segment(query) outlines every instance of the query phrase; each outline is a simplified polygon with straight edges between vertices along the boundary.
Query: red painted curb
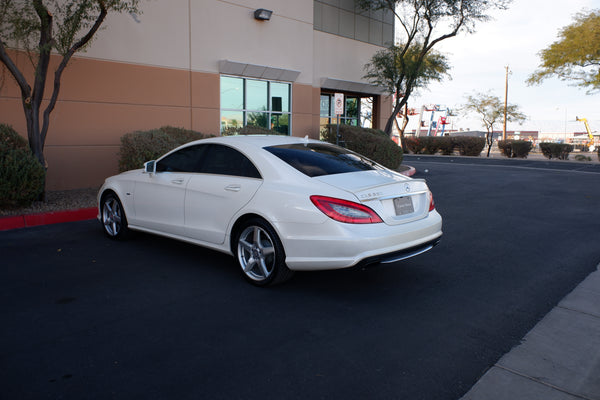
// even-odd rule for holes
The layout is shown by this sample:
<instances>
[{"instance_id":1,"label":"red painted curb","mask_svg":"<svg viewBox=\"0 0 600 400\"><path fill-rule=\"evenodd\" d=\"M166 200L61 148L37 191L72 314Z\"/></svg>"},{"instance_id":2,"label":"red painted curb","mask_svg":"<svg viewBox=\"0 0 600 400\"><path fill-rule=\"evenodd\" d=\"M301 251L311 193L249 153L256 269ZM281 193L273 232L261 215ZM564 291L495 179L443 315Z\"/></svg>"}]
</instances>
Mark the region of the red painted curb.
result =
<instances>
[{"instance_id":1,"label":"red painted curb","mask_svg":"<svg viewBox=\"0 0 600 400\"><path fill-rule=\"evenodd\" d=\"M410 166L404 166L410 168L407 170L405 170L401 172L400 173L404 175L409 177L415 174L416 173L416 169L414 167Z\"/></svg>"},{"instance_id":2,"label":"red painted curb","mask_svg":"<svg viewBox=\"0 0 600 400\"><path fill-rule=\"evenodd\" d=\"M98 212L96 207L80 209L45 213L34 214L0 218L0 231L14 229L59 223L70 222L93 219L96 218Z\"/></svg>"}]
</instances>

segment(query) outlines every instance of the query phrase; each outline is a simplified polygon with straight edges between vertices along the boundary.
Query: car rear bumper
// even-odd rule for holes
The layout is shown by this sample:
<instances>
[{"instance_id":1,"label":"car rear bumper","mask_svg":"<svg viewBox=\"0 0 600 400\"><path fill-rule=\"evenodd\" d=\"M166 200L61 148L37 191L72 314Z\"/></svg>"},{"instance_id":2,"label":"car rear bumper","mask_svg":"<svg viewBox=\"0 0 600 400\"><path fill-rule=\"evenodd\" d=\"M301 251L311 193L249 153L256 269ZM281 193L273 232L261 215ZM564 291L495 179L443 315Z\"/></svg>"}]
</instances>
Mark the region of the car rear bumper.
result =
<instances>
[{"instance_id":1,"label":"car rear bumper","mask_svg":"<svg viewBox=\"0 0 600 400\"><path fill-rule=\"evenodd\" d=\"M378 264L387 264L397 262L422 254L430 250L438 244L441 240L441 236L432 241L406 249L394 252L371 257L363 260L358 263L354 268L364 268Z\"/></svg>"},{"instance_id":2,"label":"car rear bumper","mask_svg":"<svg viewBox=\"0 0 600 400\"><path fill-rule=\"evenodd\" d=\"M278 224L276 228L280 234L286 253L286 264L292 270L322 270L361 267L376 263L390 263L418 255L432 248L440 239L442 235L442 218L436 211L432 211L426 218L400 225L392 226L384 224L368 224L364 225L344 224L331 220L317 226L313 224L295 225ZM285 232L295 232L287 236Z\"/></svg>"}]
</instances>

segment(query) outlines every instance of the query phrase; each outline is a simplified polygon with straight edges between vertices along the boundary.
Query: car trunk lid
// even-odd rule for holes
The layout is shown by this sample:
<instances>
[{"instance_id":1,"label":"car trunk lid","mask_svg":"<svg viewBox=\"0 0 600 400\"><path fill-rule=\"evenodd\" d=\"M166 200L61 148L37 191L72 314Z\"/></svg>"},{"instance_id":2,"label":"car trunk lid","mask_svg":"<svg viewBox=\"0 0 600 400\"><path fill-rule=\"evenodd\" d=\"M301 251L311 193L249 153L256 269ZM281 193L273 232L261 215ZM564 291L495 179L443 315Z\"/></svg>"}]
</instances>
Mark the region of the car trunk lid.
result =
<instances>
[{"instance_id":1,"label":"car trunk lid","mask_svg":"<svg viewBox=\"0 0 600 400\"><path fill-rule=\"evenodd\" d=\"M321 176L314 178L322 182L351 193L361 203L371 208L383 219L386 224L395 225L409 222L426 217L429 211L430 195L429 190L424 180L408 178L398 173L382 170L365 171Z\"/></svg>"}]
</instances>

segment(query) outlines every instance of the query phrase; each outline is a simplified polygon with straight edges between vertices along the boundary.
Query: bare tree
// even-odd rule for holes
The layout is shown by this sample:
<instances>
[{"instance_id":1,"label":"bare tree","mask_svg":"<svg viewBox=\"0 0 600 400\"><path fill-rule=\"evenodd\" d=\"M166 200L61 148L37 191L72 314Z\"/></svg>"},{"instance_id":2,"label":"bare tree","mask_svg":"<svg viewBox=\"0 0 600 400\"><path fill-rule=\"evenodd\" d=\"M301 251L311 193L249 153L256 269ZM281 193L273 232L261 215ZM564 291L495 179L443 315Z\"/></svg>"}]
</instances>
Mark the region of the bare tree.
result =
<instances>
[{"instance_id":1,"label":"bare tree","mask_svg":"<svg viewBox=\"0 0 600 400\"><path fill-rule=\"evenodd\" d=\"M139 12L138 7L139 0L0 0L0 61L14 79L20 89L22 105L26 120L29 145L33 153L43 166L47 167L44 155L44 146L50 122L50 113L54 110L59 94L63 72L74 54L85 49L100 28L109 12ZM54 53L61 58L54 73L52 94L46 107L42 110L42 102L51 58ZM7 50L11 48L16 51L25 51L35 70L33 77L28 77L17 65Z\"/></svg>"},{"instance_id":2,"label":"bare tree","mask_svg":"<svg viewBox=\"0 0 600 400\"><path fill-rule=\"evenodd\" d=\"M362 8L374 10L385 9L393 12L403 34L403 38L399 40L400 44L399 70L403 71L407 70L405 54L412 48L416 46L418 50L416 59L414 61L418 69L434 46L442 41L455 36L460 32L472 33L477 22L489 20L488 12L493 9L506 9L511 0L361 0L357 0ZM418 82L416 76L400 76L403 83L404 91L403 95L395 105L391 116L388 120L384 132L391 133L395 117L405 105Z\"/></svg>"},{"instance_id":3,"label":"bare tree","mask_svg":"<svg viewBox=\"0 0 600 400\"><path fill-rule=\"evenodd\" d=\"M403 126L397 126L400 133L400 139L403 144L403 134L408 122L407 104L404 100L404 107L399 106L403 99L418 88L424 88L432 81L440 81L447 73L449 66L446 56L432 49L420 60L421 45L417 43L407 49L402 46L392 46L387 49L376 52L369 63L365 65L366 75L363 77L375 85L386 88L388 93L395 96L394 106L398 111L390 116L386 125L386 133L390 136L394 121L397 125L396 115L401 114L403 118ZM400 112L403 107L404 112Z\"/></svg>"},{"instance_id":4,"label":"bare tree","mask_svg":"<svg viewBox=\"0 0 600 400\"><path fill-rule=\"evenodd\" d=\"M504 102L498 97L489 93L477 93L467 96L467 102L462 106L462 110L468 113L476 113L487 130L486 139L486 143L488 147L487 157L489 157L493 141L493 137L494 125L502 121L504 117ZM527 119L526 115L520 112L518 105L511 104L507 104L506 111L506 117L508 122L522 122Z\"/></svg>"}]
</instances>

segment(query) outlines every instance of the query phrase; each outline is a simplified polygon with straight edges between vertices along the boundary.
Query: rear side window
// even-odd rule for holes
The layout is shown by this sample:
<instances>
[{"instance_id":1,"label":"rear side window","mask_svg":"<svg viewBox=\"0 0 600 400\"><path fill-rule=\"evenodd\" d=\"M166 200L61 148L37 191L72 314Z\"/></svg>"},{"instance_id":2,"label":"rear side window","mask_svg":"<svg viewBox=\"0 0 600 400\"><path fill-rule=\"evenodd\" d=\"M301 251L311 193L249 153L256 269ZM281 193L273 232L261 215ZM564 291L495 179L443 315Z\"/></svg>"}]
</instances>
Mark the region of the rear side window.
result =
<instances>
[{"instance_id":1,"label":"rear side window","mask_svg":"<svg viewBox=\"0 0 600 400\"><path fill-rule=\"evenodd\" d=\"M292 144L266 147L265 149L296 169L301 172L311 177L369 170L380 169L378 165L371 161L361 156L346 149L322 143Z\"/></svg>"}]
</instances>

